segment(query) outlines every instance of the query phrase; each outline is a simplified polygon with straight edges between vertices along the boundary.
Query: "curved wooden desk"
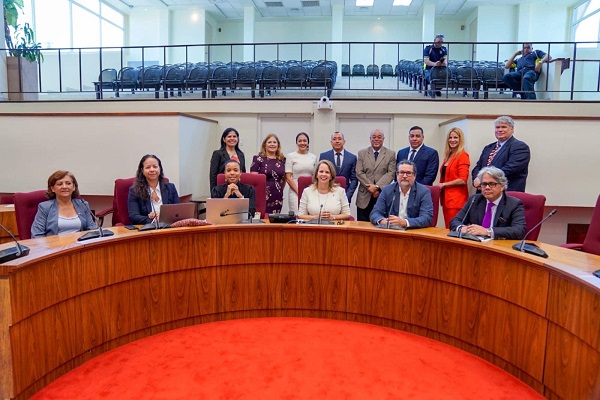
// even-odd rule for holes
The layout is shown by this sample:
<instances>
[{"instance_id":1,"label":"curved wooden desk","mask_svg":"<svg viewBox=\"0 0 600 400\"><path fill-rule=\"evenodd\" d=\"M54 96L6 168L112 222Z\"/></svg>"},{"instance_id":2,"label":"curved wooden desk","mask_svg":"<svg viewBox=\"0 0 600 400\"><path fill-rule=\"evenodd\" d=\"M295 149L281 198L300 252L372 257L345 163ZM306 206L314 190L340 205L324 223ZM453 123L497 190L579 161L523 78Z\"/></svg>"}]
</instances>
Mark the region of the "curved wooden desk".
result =
<instances>
[{"instance_id":1,"label":"curved wooden desk","mask_svg":"<svg viewBox=\"0 0 600 400\"><path fill-rule=\"evenodd\" d=\"M275 316L303 316L343 319L387 326L427 336L469 351L507 370L549 398L586 399L590 397L600 369L600 281L590 273L600 267L600 257L541 244L551 257L545 260L511 250L512 241L500 241L481 244L445 237L447 231L435 228L403 232L378 230L364 223L350 223L343 226L243 225L175 229L141 233L117 229L114 237L79 243L73 240L81 234L25 241L32 251L28 257L0 266L0 359L4 364L0 397L25 398L74 367L109 349L156 333L188 325L235 318Z\"/></svg>"}]
</instances>

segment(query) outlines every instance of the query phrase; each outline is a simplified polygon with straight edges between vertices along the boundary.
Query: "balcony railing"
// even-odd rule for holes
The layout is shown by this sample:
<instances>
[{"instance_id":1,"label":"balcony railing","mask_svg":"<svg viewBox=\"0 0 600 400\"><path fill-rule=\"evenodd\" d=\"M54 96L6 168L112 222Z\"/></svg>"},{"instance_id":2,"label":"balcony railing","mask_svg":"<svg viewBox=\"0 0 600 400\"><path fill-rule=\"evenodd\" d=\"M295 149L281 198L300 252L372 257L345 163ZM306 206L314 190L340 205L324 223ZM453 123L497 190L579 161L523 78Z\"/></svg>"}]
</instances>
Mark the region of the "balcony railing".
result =
<instances>
[{"instance_id":1,"label":"balcony railing","mask_svg":"<svg viewBox=\"0 0 600 400\"><path fill-rule=\"evenodd\" d=\"M17 100L113 99L168 98L209 98L318 97L322 96L353 97L417 98L429 94L432 88L423 78L422 50L431 43L413 42L313 42L309 43L273 43L111 47L97 48L43 48L44 63L31 65L20 58L8 65L8 80L13 74L17 77L1 95ZM437 85L443 98L464 97L514 100L513 93L502 84L505 60L523 45L515 42L494 43L449 42L444 44L448 50L449 65L443 82ZM546 42L533 44L535 48L551 55L553 61L545 66L536 87L537 99L600 101L600 42ZM457 75L459 70L474 70L466 77Z\"/></svg>"}]
</instances>

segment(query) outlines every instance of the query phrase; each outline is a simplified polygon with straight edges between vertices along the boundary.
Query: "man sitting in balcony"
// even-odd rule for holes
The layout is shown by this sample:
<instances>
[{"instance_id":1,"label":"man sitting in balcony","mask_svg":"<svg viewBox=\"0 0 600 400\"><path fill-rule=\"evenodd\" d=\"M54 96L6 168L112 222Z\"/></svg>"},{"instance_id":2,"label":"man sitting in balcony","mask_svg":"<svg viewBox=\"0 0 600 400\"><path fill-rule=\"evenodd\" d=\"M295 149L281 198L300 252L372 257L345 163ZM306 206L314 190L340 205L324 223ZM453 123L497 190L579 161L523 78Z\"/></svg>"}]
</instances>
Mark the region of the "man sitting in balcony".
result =
<instances>
[{"instance_id":1,"label":"man sitting in balcony","mask_svg":"<svg viewBox=\"0 0 600 400\"><path fill-rule=\"evenodd\" d=\"M512 89L515 94L519 94L522 99L536 99L534 84L538 81L543 63L547 63L549 59L549 55L540 50L532 50L532 43L524 43L522 49L516 52L506 61L505 68L510 69L515 68L516 70L508 73L503 76L503 81L508 87ZM515 62L515 58L520 55L522 56Z\"/></svg>"}]
</instances>

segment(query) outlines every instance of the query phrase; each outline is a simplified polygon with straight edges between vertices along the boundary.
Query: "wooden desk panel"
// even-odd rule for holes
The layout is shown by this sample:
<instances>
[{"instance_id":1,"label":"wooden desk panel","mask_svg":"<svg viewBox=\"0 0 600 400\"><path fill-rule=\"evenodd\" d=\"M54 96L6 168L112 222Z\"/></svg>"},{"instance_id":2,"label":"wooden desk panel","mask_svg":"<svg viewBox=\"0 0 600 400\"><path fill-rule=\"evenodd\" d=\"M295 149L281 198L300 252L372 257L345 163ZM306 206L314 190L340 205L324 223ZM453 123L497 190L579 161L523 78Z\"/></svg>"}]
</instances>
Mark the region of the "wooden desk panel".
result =
<instances>
[{"instance_id":1,"label":"wooden desk panel","mask_svg":"<svg viewBox=\"0 0 600 400\"><path fill-rule=\"evenodd\" d=\"M14 205L0 205L0 223L14 235L18 240L19 238L18 231L16 222L16 218L14 209ZM4 230L0 228L0 244L5 243L11 242L14 240Z\"/></svg>"},{"instance_id":2,"label":"wooden desk panel","mask_svg":"<svg viewBox=\"0 0 600 400\"><path fill-rule=\"evenodd\" d=\"M7 310L10 317L0 316L0 357L12 353L12 375L0 374L0 397L24 398L91 357L131 341L163 331L199 323L245 317L300 316L342 319L383 325L427 336L469 351L507 370L550 398L583 399L591 393L600 360L600 286L589 280L588 270L600 264L600 259L542 244L552 257L546 260L511 251L508 240L481 244L447 238L444 230L432 228L403 232L381 231L361 222L331 227L281 225L198 227L139 233L118 229L114 237L79 243L73 240L81 234L26 241L32 254L0 268L0 310Z\"/></svg>"}]
</instances>

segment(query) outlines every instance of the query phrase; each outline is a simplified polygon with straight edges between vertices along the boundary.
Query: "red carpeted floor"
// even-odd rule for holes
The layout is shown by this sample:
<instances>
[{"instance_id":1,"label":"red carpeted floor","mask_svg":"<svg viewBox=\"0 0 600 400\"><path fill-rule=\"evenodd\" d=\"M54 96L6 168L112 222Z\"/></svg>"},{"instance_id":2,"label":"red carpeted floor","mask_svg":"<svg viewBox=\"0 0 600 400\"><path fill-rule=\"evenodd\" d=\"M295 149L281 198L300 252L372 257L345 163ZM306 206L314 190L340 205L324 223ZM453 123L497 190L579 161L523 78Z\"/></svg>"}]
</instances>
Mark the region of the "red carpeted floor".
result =
<instances>
[{"instance_id":1,"label":"red carpeted floor","mask_svg":"<svg viewBox=\"0 0 600 400\"><path fill-rule=\"evenodd\" d=\"M463 351L423 337L379 326L332 320L300 318L265 318L227 321L194 326L168 332L131 343L97 357L68 373L36 394L33 399L322 399L384 399L391 398L414 399L542 399L538 393L511 375L487 362Z\"/></svg>"}]
</instances>

